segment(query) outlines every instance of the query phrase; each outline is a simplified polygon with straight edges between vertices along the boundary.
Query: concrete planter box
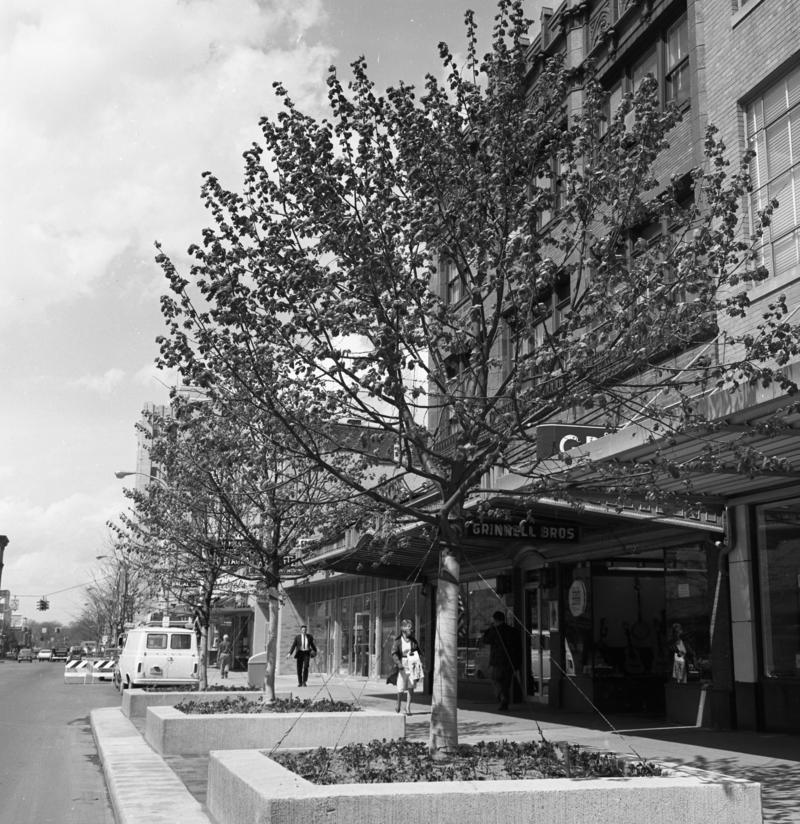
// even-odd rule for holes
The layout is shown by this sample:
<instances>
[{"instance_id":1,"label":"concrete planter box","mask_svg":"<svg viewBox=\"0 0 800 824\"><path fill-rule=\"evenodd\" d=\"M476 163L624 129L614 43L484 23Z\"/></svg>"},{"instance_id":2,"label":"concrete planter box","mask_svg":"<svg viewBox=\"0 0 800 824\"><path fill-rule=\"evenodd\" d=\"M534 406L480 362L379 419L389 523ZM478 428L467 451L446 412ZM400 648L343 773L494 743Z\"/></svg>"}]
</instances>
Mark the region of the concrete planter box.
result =
<instances>
[{"instance_id":1,"label":"concrete planter box","mask_svg":"<svg viewBox=\"0 0 800 824\"><path fill-rule=\"evenodd\" d=\"M245 691L168 691L156 692L133 688L123 690L121 710L127 718L145 717L148 707L155 706L173 706L184 700L205 701L214 701L241 697L250 700L256 700L264 694L261 690ZM293 693L276 693L276 698L290 700Z\"/></svg>"},{"instance_id":2,"label":"concrete planter box","mask_svg":"<svg viewBox=\"0 0 800 824\"><path fill-rule=\"evenodd\" d=\"M320 786L309 783L257 751L232 750L210 753L207 805L214 818L227 824L252 824L263 821L275 824L322 821L368 824L381 821L434 821L438 824L469 824L546 822L550 824L597 824L602 821L617 824L709 824L762 824L759 784L693 770L672 771L668 776L651 778L557 779L427 783L363 784Z\"/></svg>"},{"instance_id":3,"label":"concrete planter box","mask_svg":"<svg viewBox=\"0 0 800 824\"><path fill-rule=\"evenodd\" d=\"M189 715L171 707L152 707L147 710L145 729L145 739L155 751L164 755L201 755L213 750L252 748L270 749L278 745L282 748L303 748L330 747L352 743L366 742L376 739L394 739L405 737L405 716L395 713L364 710L353 712L329 712Z\"/></svg>"}]
</instances>

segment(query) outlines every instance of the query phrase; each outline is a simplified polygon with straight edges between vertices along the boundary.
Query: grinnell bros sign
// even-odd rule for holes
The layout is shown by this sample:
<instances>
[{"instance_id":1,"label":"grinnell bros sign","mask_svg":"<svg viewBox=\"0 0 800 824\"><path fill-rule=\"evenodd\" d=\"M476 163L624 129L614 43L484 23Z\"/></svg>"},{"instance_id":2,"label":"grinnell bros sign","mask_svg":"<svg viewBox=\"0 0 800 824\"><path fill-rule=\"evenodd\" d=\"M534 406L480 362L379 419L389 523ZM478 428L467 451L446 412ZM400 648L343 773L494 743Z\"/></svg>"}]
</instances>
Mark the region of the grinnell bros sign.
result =
<instances>
[{"instance_id":1,"label":"grinnell bros sign","mask_svg":"<svg viewBox=\"0 0 800 824\"><path fill-rule=\"evenodd\" d=\"M579 541L579 528L573 524L547 524L535 522L517 522L482 520L467 520L464 525L464 535L468 538L502 538L512 540L535 540L553 542L573 543Z\"/></svg>"}]
</instances>

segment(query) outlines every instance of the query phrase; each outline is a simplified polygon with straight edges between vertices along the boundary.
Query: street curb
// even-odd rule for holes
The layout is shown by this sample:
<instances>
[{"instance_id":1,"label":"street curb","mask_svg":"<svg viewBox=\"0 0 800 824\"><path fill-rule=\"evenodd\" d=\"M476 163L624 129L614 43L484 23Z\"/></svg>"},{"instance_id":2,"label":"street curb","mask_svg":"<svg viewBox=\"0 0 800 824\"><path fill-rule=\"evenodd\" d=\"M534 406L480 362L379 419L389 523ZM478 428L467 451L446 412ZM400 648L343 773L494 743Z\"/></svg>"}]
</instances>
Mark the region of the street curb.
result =
<instances>
[{"instance_id":1,"label":"street curb","mask_svg":"<svg viewBox=\"0 0 800 824\"><path fill-rule=\"evenodd\" d=\"M150 748L134 725L124 716L119 708L103 708L90 711L91 726L102 766L109 794L118 824L176 824L213 824L211 819L164 760Z\"/></svg>"}]
</instances>

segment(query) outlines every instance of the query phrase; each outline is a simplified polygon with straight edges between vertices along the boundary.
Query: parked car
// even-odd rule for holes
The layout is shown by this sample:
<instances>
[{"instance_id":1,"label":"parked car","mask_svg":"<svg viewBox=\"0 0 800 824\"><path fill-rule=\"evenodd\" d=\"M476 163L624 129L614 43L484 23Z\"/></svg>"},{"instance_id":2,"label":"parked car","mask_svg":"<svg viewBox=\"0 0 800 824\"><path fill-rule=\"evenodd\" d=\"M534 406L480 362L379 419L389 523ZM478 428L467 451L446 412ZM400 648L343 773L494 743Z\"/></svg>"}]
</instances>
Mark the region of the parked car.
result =
<instances>
[{"instance_id":1,"label":"parked car","mask_svg":"<svg viewBox=\"0 0 800 824\"><path fill-rule=\"evenodd\" d=\"M69 652L67 647L53 648L52 659L50 660L57 661L67 661L68 656Z\"/></svg>"},{"instance_id":2,"label":"parked car","mask_svg":"<svg viewBox=\"0 0 800 824\"><path fill-rule=\"evenodd\" d=\"M195 632L182 626L165 626L160 622L128 630L125 640L125 644L117 662L114 674L114 683L120 689L140 686L171 685L185 685L196 686L198 681L198 658L196 636Z\"/></svg>"},{"instance_id":3,"label":"parked car","mask_svg":"<svg viewBox=\"0 0 800 824\"><path fill-rule=\"evenodd\" d=\"M37 657L37 661L52 661L53 655L52 649L47 648L43 648L38 651Z\"/></svg>"},{"instance_id":4,"label":"parked car","mask_svg":"<svg viewBox=\"0 0 800 824\"><path fill-rule=\"evenodd\" d=\"M33 651L29 648L20 648L17 655L17 661L20 662L24 661L31 662L33 661Z\"/></svg>"}]
</instances>

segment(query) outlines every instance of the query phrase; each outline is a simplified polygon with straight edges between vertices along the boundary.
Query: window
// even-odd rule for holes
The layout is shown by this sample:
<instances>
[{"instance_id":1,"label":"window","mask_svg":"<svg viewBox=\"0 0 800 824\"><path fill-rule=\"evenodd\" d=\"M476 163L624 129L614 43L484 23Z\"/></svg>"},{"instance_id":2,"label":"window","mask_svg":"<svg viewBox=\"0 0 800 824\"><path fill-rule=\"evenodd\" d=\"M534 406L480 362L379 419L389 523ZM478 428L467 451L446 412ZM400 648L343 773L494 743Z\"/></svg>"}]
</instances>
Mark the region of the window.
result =
<instances>
[{"instance_id":1,"label":"window","mask_svg":"<svg viewBox=\"0 0 800 824\"><path fill-rule=\"evenodd\" d=\"M667 31L666 44L665 91L667 101L679 104L689 100L689 70L688 47L688 30L687 19L684 17Z\"/></svg>"},{"instance_id":2,"label":"window","mask_svg":"<svg viewBox=\"0 0 800 824\"><path fill-rule=\"evenodd\" d=\"M757 151L753 166L754 191L750 200L750 227L752 233L757 228L757 212L766 207L773 198L780 202L765 233L761 251L761 263L769 268L773 276L800 272L800 68L796 68L746 107L746 131L748 146Z\"/></svg>"},{"instance_id":3,"label":"window","mask_svg":"<svg viewBox=\"0 0 800 824\"><path fill-rule=\"evenodd\" d=\"M146 649L161 650L167 649L167 633L148 633L146 640Z\"/></svg>"},{"instance_id":4,"label":"window","mask_svg":"<svg viewBox=\"0 0 800 824\"><path fill-rule=\"evenodd\" d=\"M446 298L449 305L457 304L464 296L463 282L455 262L450 259L444 259L443 264L446 280L446 285L447 293Z\"/></svg>"},{"instance_id":5,"label":"window","mask_svg":"<svg viewBox=\"0 0 800 824\"><path fill-rule=\"evenodd\" d=\"M170 636L170 648L177 650L187 650L191 649L191 636L187 634L174 634Z\"/></svg>"},{"instance_id":6,"label":"window","mask_svg":"<svg viewBox=\"0 0 800 824\"><path fill-rule=\"evenodd\" d=\"M764 659L764 674L771 678L800 678L800 616L797 611L800 597L800 574L798 570L798 557L800 553L800 518L797 508L799 501L770 504L757 508L759 567L762 613L762 632Z\"/></svg>"},{"instance_id":7,"label":"window","mask_svg":"<svg viewBox=\"0 0 800 824\"><path fill-rule=\"evenodd\" d=\"M458 677L472 679L489 679L489 646L482 643L483 634L492 624L492 614L499 610L511 614L511 596L498 594L498 579L491 578L460 585L458 599Z\"/></svg>"},{"instance_id":8,"label":"window","mask_svg":"<svg viewBox=\"0 0 800 824\"><path fill-rule=\"evenodd\" d=\"M554 299L553 326L554 331L563 324L570 309L570 286L569 279L556 284Z\"/></svg>"},{"instance_id":9,"label":"window","mask_svg":"<svg viewBox=\"0 0 800 824\"><path fill-rule=\"evenodd\" d=\"M637 91L641 83L646 77L651 76L657 79L659 78L658 65L658 52L656 47L654 46L642 57L634 64L631 71L632 91Z\"/></svg>"},{"instance_id":10,"label":"window","mask_svg":"<svg viewBox=\"0 0 800 824\"><path fill-rule=\"evenodd\" d=\"M646 77L651 76L658 81L661 103L674 103L682 106L688 105L690 98L689 41L687 17L685 15L661 33L657 40L634 62L625 69L621 78L610 87L607 114L609 121L613 118L621 103L623 94L628 91L635 92ZM629 130L633 124L633 112L626 119L626 126ZM607 130L607 124L602 130Z\"/></svg>"},{"instance_id":11,"label":"window","mask_svg":"<svg viewBox=\"0 0 800 824\"><path fill-rule=\"evenodd\" d=\"M553 157L550 170L537 177L536 186L544 195L539 213L539 228L543 227L556 217L564 204L563 173L562 164L558 157Z\"/></svg>"},{"instance_id":12,"label":"window","mask_svg":"<svg viewBox=\"0 0 800 824\"><path fill-rule=\"evenodd\" d=\"M608 91L608 95L603 107L603 116L600 121L599 128L601 137L606 133L622 102L624 90L622 80L612 86Z\"/></svg>"}]
</instances>

